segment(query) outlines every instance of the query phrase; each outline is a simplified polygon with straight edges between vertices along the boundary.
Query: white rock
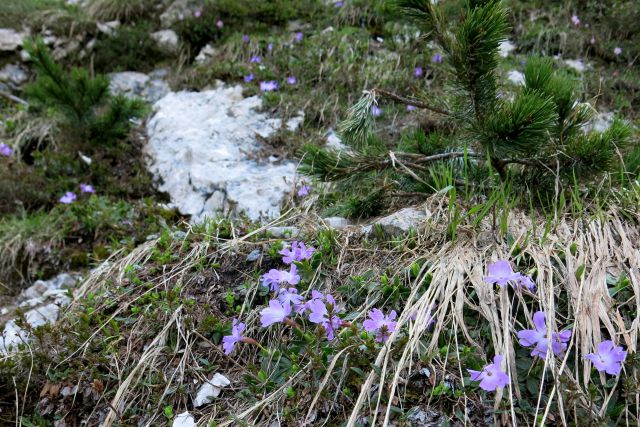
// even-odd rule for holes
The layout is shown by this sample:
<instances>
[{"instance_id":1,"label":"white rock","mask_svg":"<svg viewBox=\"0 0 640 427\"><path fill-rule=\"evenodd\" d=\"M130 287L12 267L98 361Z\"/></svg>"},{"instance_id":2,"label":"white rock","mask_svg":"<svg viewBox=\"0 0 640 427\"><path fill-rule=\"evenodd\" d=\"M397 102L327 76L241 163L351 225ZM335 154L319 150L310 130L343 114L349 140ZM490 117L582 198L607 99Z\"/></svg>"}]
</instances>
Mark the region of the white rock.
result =
<instances>
[{"instance_id":1,"label":"white rock","mask_svg":"<svg viewBox=\"0 0 640 427\"><path fill-rule=\"evenodd\" d=\"M589 65L584 62L584 61L580 59L577 59L573 60L569 59L568 60L564 60L564 63L569 67L579 72L583 72L585 69L589 68Z\"/></svg>"},{"instance_id":2,"label":"white rock","mask_svg":"<svg viewBox=\"0 0 640 427\"><path fill-rule=\"evenodd\" d=\"M290 192L295 172L295 164L286 160L278 164L257 161L254 154L262 148L255 135L268 137L281 127L281 121L256 111L263 103L258 96L243 99L241 86L227 87L221 86L215 89L199 92L171 92L154 105L155 115L148 121L147 130L149 141L145 149L150 159L150 170L161 183L160 190L168 193L172 201L172 206L178 208L181 213L192 216L194 222L227 210L243 211L253 220L276 217L279 213L281 203Z\"/></svg>"},{"instance_id":3,"label":"white rock","mask_svg":"<svg viewBox=\"0 0 640 427\"><path fill-rule=\"evenodd\" d=\"M594 131L602 133L609 129L613 121L614 117L614 112L598 112L587 125L583 127L583 131L587 132Z\"/></svg>"},{"instance_id":4,"label":"white rock","mask_svg":"<svg viewBox=\"0 0 640 427\"><path fill-rule=\"evenodd\" d=\"M206 382L200 387L194 400L194 406L198 407L202 406L211 402L220 395L222 389L230 384L230 380L223 375L218 373L216 373L212 379Z\"/></svg>"},{"instance_id":5,"label":"white rock","mask_svg":"<svg viewBox=\"0 0 640 427\"><path fill-rule=\"evenodd\" d=\"M196 57L195 60L196 63L201 64L205 62L210 58L214 56L216 52L216 50L214 46L210 44L206 44L200 51Z\"/></svg>"},{"instance_id":6,"label":"white rock","mask_svg":"<svg viewBox=\"0 0 640 427\"><path fill-rule=\"evenodd\" d=\"M172 425L172 427L196 427L197 425L193 416L188 412L184 412L182 413L177 415L174 419Z\"/></svg>"},{"instance_id":7,"label":"white rock","mask_svg":"<svg viewBox=\"0 0 640 427\"><path fill-rule=\"evenodd\" d=\"M297 227L287 226L277 226L275 227L270 227L266 230L271 234L272 237L279 238L294 238L300 235L300 231Z\"/></svg>"},{"instance_id":8,"label":"white rock","mask_svg":"<svg viewBox=\"0 0 640 427\"><path fill-rule=\"evenodd\" d=\"M25 314L26 321L33 327L43 326L48 323L55 322L57 319L60 308L57 304L51 303L41 307L27 311Z\"/></svg>"},{"instance_id":9,"label":"white rock","mask_svg":"<svg viewBox=\"0 0 640 427\"><path fill-rule=\"evenodd\" d=\"M364 231L368 233L373 230L373 225L377 225L381 226L383 231L388 234L394 236L406 233L407 232L412 229L417 229L424 220L428 218L427 214L424 210L413 207L408 207L380 219L376 221L371 225L364 228Z\"/></svg>"},{"instance_id":10,"label":"white rock","mask_svg":"<svg viewBox=\"0 0 640 427\"><path fill-rule=\"evenodd\" d=\"M327 226L331 228L340 229L346 227L350 225L350 221L348 219L341 217L329 217L327 218L323 218L323 220Z\"/></svg>"},{"instance_id":11,"label":"white rock","mask_svg":"<svg viewBox=\"0 0 640 427\"><path fill-rule=\"evenodd\" d=\"M519 71L515 70L511 70L510 72L509 70L507 77L509 81L517 85L524 85L525 81L525 77L523 73Z\"/></svg>"},{"instance_id":12,"label":"white rock","mask_svg":"<svg viewBox=\"0 0 640 427\"><path fill-rule=\"evenodd\" d=\"M176 52L178 48L179 43L179 39L177 33L173 30L169 29L165 29L152 33L151 36L158 44L161 47L165 49L170 52Z\"/></svg>"},{"instance_id":13,"label":"white rock","mask_svg":"<svg viewBox=\"0 0 640 427\"><path fill-rule=\"evenodd\" d=\"M107 35L112 35L115 31L120 25L120 23L117 19L113 21L105 22L104 23L100 22L97 22L97 27L99 31Z\"/></svg>"},{"instance_id":14,"label":"white rock","mask_svg":"<svg viewBox=\"0 0 640 427\"><path fill-rule=\"evenodd\" d=\"M20 65L16 64L6 64L0 71L0 81L10 83L14 85L19 86L23 84L28 78L28 74Z\"/></svg>"},{"instance_id":15,"label":"white rock","mask_svg":"<svg viewBox=\"0 0 640 427\"><path fill-rule=\"evenodd\" d=\"M499 44L499 55L504 58L508 57L511 52L515 50L515 46L511 41L507 40L504 41Z\"/></svg>"},{"instance_id":16,"label":"white rock","mask_svg":"<svg viewBox=\"0 0 640 427\"><path fill-rule=\"evenodd\" d=\"M15 51L23 45L24 40L29 34L20 32L13 29L0 28L0 51Z\"/></svg>"},{"instance_id":17,"label":"white rock","mask_svg":"<svg viewBox=\"0 0 640 427\"><path fill-rule=\"evenodd\" d=\"M5 354L10 352L14 350L20 344L28 341L28 333L24 330L18 326L14 320L11 320L6 323L1 337L0 338L0 354Z\"/></svg>"},{"instance_id":18,"label":"white rock","mask_svg":"<svg viewBox=\"0 0 640 427\"><path fill-rule=\"evenodd\" d=\"M345 145L337 134L333 129L329 129L329 130L326 134L326 147L339 151L349 150L349 146Z\"/></svg>"}]
</instances>

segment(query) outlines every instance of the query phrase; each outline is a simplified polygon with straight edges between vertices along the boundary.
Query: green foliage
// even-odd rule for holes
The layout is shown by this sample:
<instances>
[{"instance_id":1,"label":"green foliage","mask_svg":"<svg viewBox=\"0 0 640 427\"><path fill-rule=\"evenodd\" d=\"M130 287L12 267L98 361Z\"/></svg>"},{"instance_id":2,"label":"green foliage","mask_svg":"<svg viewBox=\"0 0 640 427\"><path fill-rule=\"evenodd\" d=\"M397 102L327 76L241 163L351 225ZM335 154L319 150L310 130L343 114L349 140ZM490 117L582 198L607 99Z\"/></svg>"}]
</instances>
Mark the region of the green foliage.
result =
<instances>
[{"instance_id":1,"label":"green foliage","mask_svg":"<svg viewBox=\"0 0 640 427\"><path fill-rule=\"evenodd\" d=\"M131 118L140 117L143 111L141 102L120 97L112 98L109 93L109 81L107 77L102 75L91 77L86 69L74 68L69 73L65 72L61 66L54 61L45 44L40 38L35 41L27 41L24 46L30 56L38 76L37 80L27 87L27 94L37 105L50 109L56 116L60 117L67 128L74 131L81 138L90 138L99 136L99 142L106 143L111 143L128 132Z\"/></svg>"},{"instance_id":2,"label":"green foliage","mask_svg":"<svg viewBox=\"0 0 640 427\"><path fill-rule=\"evenodd\" d=\"M97 39L94 50L94 68L100 72L109 72L134 70L142 72L148 72L155 68L157 64L172 57L166 49L162 49L150 35L153 30L153 26L151 22L140 21L132 25L124 25L119 27L114 34Z\"/></svg>"},{"instance_id":3,"label":"green foliage","mask_svg":"<svg viewBox=\"0 0 640 427\"><path fill-rule=\"evenodd\" d=\"M154 4L153 0L91 0L88 7L88 12L92 19L99 21L110 21L117 20L126 22L143 16L149 13L154 8Z\"/></svg>"},{"instance_id":4,"label":"green foliage","mask_svg":"<svg viewBox=\"0 0 640 427\"><path fill-rule=\"evenodd\" d=\"M438 44L448 63L446 81L449 90L441 97L419 91L406 97L381 89L368 90L351 108L340 128L342 139L353 148L346 154L307 146L300 171L319 179L337 182L336 190L343 193L342 198L346 211L361 212L369 195L376 194L378 205L385 194L391 200L394 195L437 190L452 186L462 187L465 191L483 189L495 172L504 181L512 177L526 189L536 187L536 197L555 188L555 170L559 169L566 185L570 186L574 178L588 184L600 174L618 171L620 167L618 151L624 152L630 145L630 131L628 125L620 121L605 133L583 132L584 127L592 117L594 109L589 103L577 102L580 97L577 80L564 72L555 69L551 59L533 57L528 59L524 72L525 83L512 94L500 91L497 84L498 50L508 31L507 11L499 0L468 2L460 20L448 28L444 19L452 14L439 5L420 0L395 0L395 8L417 23L429 38ZM380 143L379 139L370 137L374 122L370 108L383 97L430 110L446 119L447 131L416 132L408 138L404 137L397 143ZM396 150L387 155L386 150L394 146Z\"/></svg>"}]
</instances>

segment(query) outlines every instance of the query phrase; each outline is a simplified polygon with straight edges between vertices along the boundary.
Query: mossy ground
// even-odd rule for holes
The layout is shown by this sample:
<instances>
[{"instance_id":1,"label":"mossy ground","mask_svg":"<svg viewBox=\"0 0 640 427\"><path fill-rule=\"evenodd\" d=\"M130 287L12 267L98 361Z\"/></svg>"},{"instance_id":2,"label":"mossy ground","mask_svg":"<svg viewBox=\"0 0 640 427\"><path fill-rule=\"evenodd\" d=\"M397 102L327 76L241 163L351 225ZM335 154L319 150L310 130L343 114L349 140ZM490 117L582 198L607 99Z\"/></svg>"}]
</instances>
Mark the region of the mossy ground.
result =
<instances>
[{"instance_id":1,"label":"mossy ground","mask_svg":"<svg viewBox=\"0 0 640 427\"><path fill-rule=\"evenodd\" d=\"M142 157L138 129L114 145L87 145L43 110L25 110L2 98L3 139L20 145L21 155L0 161L0 279L4 296L15 294L23 283L70 268L85 271L116 253L111 268L96 272L60 324L36 329L33 346L13 357L0 357L0 423L15 423L15 393L23 425L46 426L63 417L68 423L102 420L116 404L115 424L131 425L143 420L153 425L169 424L174 415L192 409L193 382L222 371L234 381L222 400L193 413L220 425L256 405L245 422L259 424L278 417L287 425L301 425L317 392L316 419L340 426L348 417L370 374L399 373L392 383L403 387L403 401L380 390L371 392L372 409L363 417L383 416L388 407L400 426L413 408L430 406L453 425L465 421L481 426L486 418L532 420L539 390L549 393L552 379L564 381L563 403L549 399L549 421L558 422L566 408L575 422L615 424L638 413L628 399L637 388L637 378L630 374L619 384L579 385L567 371L554 377L539 364L519 364L516 402L498 401L469 385L462 368L478 368L496 344L491 336L500 329L484 310L458 310L453 301L440 312L439 336L431 332L412 341L401 337L384 368L375 359L384 351L370 338L348 328L335 346L324 345L311 325L301 337L297 332L260 330L255 309L265 304L268 296L258 285L260 275L276 265L278 241L263 232L238 240L258 226L221 220L191 231L179 217L158 206L163 197L154 193ZM179 55L162 55L147 33L161 28L157 11L129 15L112 38L98 32L88 10L51 0L7 0L0 5L0 27L16 27L19 21L47 27L60 37L70 31L97 38L92 60L72 54L62 63L102 72L169 68L173 88L201 90L217 80L245 85L245 95L259 94L258 81L279 80L280 91L264 94L265 109L284 119L305 112L303 127L296 133L281 131L268 141L275 153L295 157L304 143L324 144L327 129L334 129L364 89L379 86L401 94L442 92L444 65L431 62L434 51L415 37L416 29L393 15L382 1L348 0L341 9L316 1L230 1L209 2L198 17L190 15L173 26L183 41ZM521 271L557 274L547 281L561 302L559 321L575 314L566 283L603 272L587 237L602 238L593 224L603 221L610 243L602 254L623 242L636 254L638 187L614 193L604 207L574 190L574 199L544 211L534 209L536 229L523 237L521 217L508 194L486 201L479 197L431 196L432 212L441 212L427 230L394 239L381 235L366 238L349 231L339 233L317 227L313 215L289 220L303 226L305 239L321 249L303 271L307 285L337 292L355 319L376 303L401 311L409 304L412 290L434 297L437 284L477 305L479 288L474 288L483 267L482 251L514 256ZM568 69L562 59L582 58L592 66L582 74L568 70L582 82L586 99L597 99L598 108L613 111L637 125L640 97L638 8L628 1L554 3L511 0L512 38L518 49L502 62L503 71L519 70L529 54L561 55L555 65ZM382 144L403 139L407 146L418 145L429 131L447 132L447 122L425 112L407 112L403 105L384 104L375 131ZM636 311L632 259L615 252L610 261L618 272L605 276L621 323L615 332L624 335ZM237 358L224 357L218 345L233 317L245 318L254 337L269 347L265 351L245 345ZM75 205L61 206L57 198L83 182L93 184L99 195L82 197ZM365 204L360 199L350 213L371 216L385 211L373 194ZM460 263L435 247L466 255L472 273L445 268ZM331 192L320 194L313 209L337 206L342 195ZM402 352L410 342L419 347L413 368L404 370ZM216 49L210 61L198 65L191 61L208 42ZM423 194L394 199L391 209L426 199ZM605 390L614 396L602 414L594 414L590 405L601 405ZM256 248L263 250L259 262L246 262L246 255ZM63 397L61 389L78 385L77 393ZM638 368L635 356L628 359L628 373ZM526 316L515 309L514 319L526 325ZM414 67L424 67L425 77L414 77ZM581 240L562 227L582 230ZM582 19L579 27L570 22L573 13ZM78 152L92 158L91 166L83 162ZM243 78L253 72L255 81L246 84ZM288 76L296 76L296 85L285 83ZM623 48L620 57L612 54L615 47ZM148 234L161 236L145 243ZM520 308L532 302L523 297ZM249 61L260 55L261 64Z\"/></svg>"}]
</instances>

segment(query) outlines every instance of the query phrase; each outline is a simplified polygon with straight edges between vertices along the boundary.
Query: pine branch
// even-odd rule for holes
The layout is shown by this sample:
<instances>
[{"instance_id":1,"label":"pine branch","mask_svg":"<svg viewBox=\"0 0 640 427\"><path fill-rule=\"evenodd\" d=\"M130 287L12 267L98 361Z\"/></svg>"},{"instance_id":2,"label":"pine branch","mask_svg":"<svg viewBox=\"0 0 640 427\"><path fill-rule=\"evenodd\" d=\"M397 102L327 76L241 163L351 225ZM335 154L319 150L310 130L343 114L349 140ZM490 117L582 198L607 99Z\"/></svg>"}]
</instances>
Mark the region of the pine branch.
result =
<instances>
[{"instance_id":1,"label":"pine branch","mask_svg":"<svg viewBox=\"0 0 640 427\"><path fill-rule=\"evenodd\" d=\"M451 115L450 111L437 107L433 106L417 100L404 97L387 90L379 88L373 88L371 92L382 95L386 97L394 100L406 105L411 105L416 107L430 110L443 115Z\"/></svg>"}]
</instances>

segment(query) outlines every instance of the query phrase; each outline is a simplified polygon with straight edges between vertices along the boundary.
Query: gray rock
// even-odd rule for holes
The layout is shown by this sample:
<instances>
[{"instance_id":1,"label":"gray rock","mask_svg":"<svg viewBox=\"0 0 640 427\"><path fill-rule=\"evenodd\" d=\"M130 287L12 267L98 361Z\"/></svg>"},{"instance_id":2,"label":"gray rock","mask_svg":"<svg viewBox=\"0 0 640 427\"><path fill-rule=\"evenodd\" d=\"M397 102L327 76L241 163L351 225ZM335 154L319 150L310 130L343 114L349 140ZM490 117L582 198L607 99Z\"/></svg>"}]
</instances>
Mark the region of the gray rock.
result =
<instances>
[{"instance_id":1,"label":"gray rock","mask_svg":"<svg viewBox=\"0 0 640 427\"><path fill-rule=\"evenodd\" d=\"M178 230L173 233L173 239L176 240L183 240L187 237L187 233L183 231Z\"/></svg>"},{"instance_id":2,"label":"gray rock","mask_svg":"<svg viewBox=\"0 0 640 427\"><path fill-rule=\"evenodd\" d=\"M569 59L564 61L565 64L569 67L580 73L589 68L590 68L590 65L584 62L583 60L579 59L571 60L573 59Z\"/></svg>"},{"instance_id":3,"label":"gray rock","mask_svg":"<svg viewBox=\"0 0 640 427\"><path fill-rule=\"evenodd\" d=\"M22 47L25 38L28 37L28 33L23 32L19 32L13 29L0 28L0 51L7 52L15 51Z\"/></svg>"},{"instance_id":4,"label":"gray rock","mask_svg":"<svg viewBox=\"0 0 640 427\"><path fill-rule=\"evenodd\" d=\"M323 220L327 226L331 228L340 229L346 227L350 225L350 221L348 219L341 217L329 217L327 218L323 218Z\"/></svg>"},{"instance_id":5,"label":"gray rock","mask_svg":"<svg viewBox=\"0 0 640 427\"><path fill-rule=\"evenodd\" d=\"M27 81L28 77L27 71L18 64L6 64L0 71L0 81L7 83L16 87L20 86Z\"/></svg>"},{"instance_id":6,"label":"gray rock","mask_svg":"<svg viewBox=\"0 0 640 427\"><path fill-rule=\"evenodd\" d=\"M155 102L163 97L170 92L170 87L164 80L158 79L152 79L149 75L138 72L127 71L109 74L110 82L110 89L113 94L122 94L128 97L137 97L151 103Z\"/></svg>"},{"instance_id":7,"label":"gray rock","mask_svg":"<svg viewBox=\"0 0 640 427\"><path fill-rule=\"evenodd\" d=\"M195 59L195 62L199 64L205 63L208 59L212 58L216 53L216 51L215 47L211 44L207 44L202 48L198 54Z\"/></svg>"},{"instance_id":8,"label":"gray rock","mask_svg":"<svg viewBox=\"0 0 640 427\"><path fill-rule=\"evenodd\" d=\"M370 233L375 225L379 225L386 234L393 236L401 235L413 229L417 229L428 216L424 210L413 207L407 207L390 215L377 220L371 225L365 228L365 232Z\"/></svg>"},{"instance_id":9,"label":"gray rock","mask_svg":"<svg viewBox=\"0 0 640 427\"><path fill-rule=\"evenodd\" d=\"M250 252L246 259L247 262L253 262L257 261L260 257L262 253L263 252L259 249L254 249L254 250Z\"/></svg>"},{"instance_id":10,"label":"gray rock","mask_svg":"<svg viewBox=\"0 0 640 427\"><path fill-rule=\"evenodd\" d=\"M428 408L424 409L420 407L415 407L410 410L407 419L412 427L440 427L442 423L441 415L438 413Z\"/></svg>"},{"instance_id":11,"label":"gray rock","mask_svg":"<svg viewBox=\"0 0 640 427\"><path fill-rule=\"evenodd\" d=\"M507 75L507 79L511 82L516 85L524 85L525 81L525 77L523 73L519 71L515 70L510 70Z\"/></svg>"},{"instance_id":12,"label":"gray rock","mask_svg":"<svg viewBox=\"0 0 640 427\"><path fill-rule=\"evenodd\" d=\"M160 19L163 27L168 28L183 18L193 16L194 11L202 7L204 0L174 0L170 5L160 16Z\"/></svg>"},{"instance_id":13,"label":"gray rock","mask_svg":"<svg viewBox=\"0 0 640 427\"><path fill-rule=\"evenodd\" d=\"M155 40L160 47L164 49L169 53L173 53L177 52L179 45L179 40L178 36L176 32L170 29L166 29L155 32L151 34L151 38Z\"/></svg>"},{"instance_id":14,"label":"gray rock","mask_svg":"<svg viewBox=\"0 0 640 427\"><path fill-rule=\"evenodd\" d=\"M182 413L177 415L174 419L172 425L172 427L196 427L197 425L193 416L188 412L184 412Z\"/></svg>"},{"instance_id":15,"label":"gray rock","mask_svg":"<svg viewBox=\"0 0 640 427\"><path fill-rule=\"evenodd\" d=\"M499 55L504 58L508 57L510 53L516 49L516 47L511 41L507 40L504 41L499 44Z\"/></svg>"},{"instance_id":16,"label":"gray rock","mask_svg":"<svg viewBox=\"0 0 640 427\"><path fill-rule=\"evenodd\" d=\"M103 22L98 22L96 25L98 30L103 33L107 35L111 35L115 33L116 29L120 26L120 22L117 20L113 20L115 21Z\"/></svg>"},{"instance_id":17,"label":"gray rock","mask_svg":"<svg viewBox=\"0 0 640 427\"><path fill-rule=\"evenodd\" d=\"M290 192L296 167L294 163L286 160L276 163L256 160L256 155L262 147L256 135L266 138L282 126L282 122L257 111L263 105L259 96L243 98L241 86L228 87L220 86L216 89L199 92L171 92L154 105L155 112L147 126L149 141L145 148L150 160L149 168L160 184L160 190L169 194L172 203L182 214L191 215L193 223L218 214L245 212L250 219L257 220L279 216L281 203Z\"/></svg>"}]
</instances>

